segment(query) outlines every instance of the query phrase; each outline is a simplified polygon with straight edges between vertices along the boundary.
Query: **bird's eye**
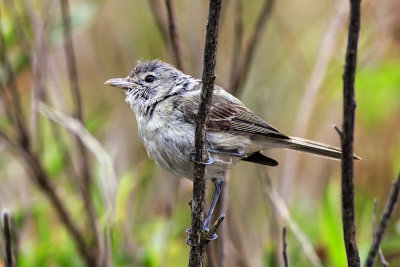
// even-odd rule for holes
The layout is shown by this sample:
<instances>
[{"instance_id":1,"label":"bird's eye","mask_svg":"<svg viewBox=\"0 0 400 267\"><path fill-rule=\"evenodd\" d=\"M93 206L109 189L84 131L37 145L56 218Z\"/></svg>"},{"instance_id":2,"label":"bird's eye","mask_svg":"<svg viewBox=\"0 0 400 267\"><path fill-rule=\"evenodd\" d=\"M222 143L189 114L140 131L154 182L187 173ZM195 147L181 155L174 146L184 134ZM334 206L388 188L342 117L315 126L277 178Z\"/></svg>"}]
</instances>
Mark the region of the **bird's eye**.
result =
<instances>
[{"instance_id":1,"label":"bird's eye","mask_svg":"<svg viewBox=\"0 0 400 267\"><path fill-rule=\"evenodd\" d=\"M145 77L145 81L148 83L152 83L155 79L156 78L152 75L148 75Z\"/></svg>"}]
</instances>

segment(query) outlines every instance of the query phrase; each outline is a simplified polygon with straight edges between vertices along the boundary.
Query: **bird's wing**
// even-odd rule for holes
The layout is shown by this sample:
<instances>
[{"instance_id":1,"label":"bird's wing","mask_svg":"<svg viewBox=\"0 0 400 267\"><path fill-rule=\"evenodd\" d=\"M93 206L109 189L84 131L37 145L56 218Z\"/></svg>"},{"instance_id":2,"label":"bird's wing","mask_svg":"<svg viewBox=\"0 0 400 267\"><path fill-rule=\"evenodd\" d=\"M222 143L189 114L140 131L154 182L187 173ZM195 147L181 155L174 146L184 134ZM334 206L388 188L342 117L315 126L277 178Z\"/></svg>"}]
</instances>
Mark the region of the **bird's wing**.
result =
<instances>
[{"instance_id":1,"label":"bird's wing","mask_svg":"<svg viewBox=\"0 0 400 267\"><path fill-rule=\"evenodd\" d=\"M268 124L263 120L256 116L237 99L228 93L217 87L215 88L210 109L209 118L207 128L210 131L235 132L250 134L258 134L283 139L289 139L289 137L281 133L276 129ZM194 123L196 114L197 114L199 101L199 94L191 94L189 95L182 95L183 99L177 100L177 107L182 113L185 120L191 123Z\"/></svg>"}]
</instances>

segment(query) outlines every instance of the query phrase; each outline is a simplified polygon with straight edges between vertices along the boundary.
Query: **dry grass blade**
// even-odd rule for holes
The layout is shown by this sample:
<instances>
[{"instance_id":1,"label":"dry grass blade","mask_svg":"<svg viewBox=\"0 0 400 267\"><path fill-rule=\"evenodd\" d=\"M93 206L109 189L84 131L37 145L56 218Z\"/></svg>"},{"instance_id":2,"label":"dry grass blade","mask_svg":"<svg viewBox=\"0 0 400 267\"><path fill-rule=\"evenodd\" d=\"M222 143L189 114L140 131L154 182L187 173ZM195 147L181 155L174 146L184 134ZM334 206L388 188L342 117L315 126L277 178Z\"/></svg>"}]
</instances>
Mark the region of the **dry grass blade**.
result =
<instances>
[{"instance_id":1,"label":"dry grass blade","mask_svg":"<svg viewBox=\"0 0 400 267\"><path fill-rule=\"evenodd\" d=\"M386 206L377 230L376 233L373 243L368 254L367 260L365 266L368 267L372 267L374 262L375 257L379 249L379 247L384 235L393 211L398 199L398 197L400 190L400 172L396 181L393 185L391 193Z\"/></svg>"},{"instance_id":2,"label":"dry grass blade","mask_svg":"<svg viewBox=\"0 0 400 267\"><path fill-rule=\"evenodd\" d=\"M326 27L320 41L319 48L314 65L307 84L305 88L305 92L302 98L298 111L293 133L293 135L303 137L306 133L313 113L312 112L316 103L317 97L330 61L333 55L339 39L337 36L342 29L345 23L345 19L348 14L348 8L346 0L341 0L337 2L337 7L333 9L331 18ZM284 196L290 196L290 190L297 168L299 155L297 152L288 154L284 168L282 180L283 184L282 188L285 188L286 192L283 192Z\"/></svg>"},{"instance_id":3,"label":"dry grass blade","mask_svg":"<svg viewBox=\"0 0 400 267\"><path fill-rule=\"evenodd\" d=\"M81 122L76 119L67 116L41 102L38 105L38 111L47 118L59 124L63 127L69 130L78 136L82 142L93 154L99 162L103 169L104 177L99 181L104 194L103 195L107 210L107 217L114 217L115 209L115 204L117 185L117 180L111 158L101 145L96 138L91 135Z\"/></svg>"},{"instance_id":4,"label":"dry grass blade","mask_svg":"<svg viewBox=\"0 0 400 267\"><path fill-rule=\"evenodd\" d=\"M67 116L55 110L41 102L38 103L38 111L47 118L59 124L63 127L73 132L80 140L93 154L99 162L103 170L103 176L100 180L100 187L102 190L102 195L106 208L106 219L105 232L106 240L105 242L101 233L96 233L98 245L99 253L102 253L101 258L97 260L102 264L105 262L111 263L110 243L110 234L109 230L113 220L115 217L115 210L117 186L117 179L111 158L98 141L93 137L79 120Z\"/></svg>"},{"instance_id":5,"label":"dry grass blade","mask_svg":"<svg viewBox=\"0 0 400 267\"><path fill-rule=\"evenodd\" d=\"M263 190L265 194L271 201L275 209L283 221L289 228L291 230L298 241L302 246L304 254L313 266L319 266L317 267L323 266L318 256L313 247L311 242L306 235L301 229L295 220L291 216L290 212L283 200L278 193L272 186L268 185L266 181L259 174L259 177L263 186Z\"/></svg>"}]
</instances>

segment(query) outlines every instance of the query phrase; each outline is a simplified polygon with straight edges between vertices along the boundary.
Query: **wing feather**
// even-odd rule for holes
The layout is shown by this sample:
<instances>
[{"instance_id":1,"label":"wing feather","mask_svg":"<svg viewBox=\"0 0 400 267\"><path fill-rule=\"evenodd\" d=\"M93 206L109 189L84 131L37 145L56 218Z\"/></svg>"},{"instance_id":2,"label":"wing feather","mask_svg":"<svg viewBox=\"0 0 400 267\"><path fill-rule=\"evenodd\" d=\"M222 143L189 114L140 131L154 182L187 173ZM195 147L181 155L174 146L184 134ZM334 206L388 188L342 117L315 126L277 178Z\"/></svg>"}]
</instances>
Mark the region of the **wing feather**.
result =
<instances>
[{"instance_id":1,"label":"wing feather","mask_svg":"<svg viewBox=\"0 0 400 267\"><path fill-rule=\"evenodd\" d=\"M237 99L218 87L215 88L213 97L207 127L209 131L216 131L237 132L249 134L258 134L285 139L289 139L289 137L283 134L260 118L256 116ZM199 94L192 94L188 95L181 95L182 99L177 99L177 107L182 113L185 120L189 122L194 123L197 112L199 100Z\"/></svg>"}]
</instances>

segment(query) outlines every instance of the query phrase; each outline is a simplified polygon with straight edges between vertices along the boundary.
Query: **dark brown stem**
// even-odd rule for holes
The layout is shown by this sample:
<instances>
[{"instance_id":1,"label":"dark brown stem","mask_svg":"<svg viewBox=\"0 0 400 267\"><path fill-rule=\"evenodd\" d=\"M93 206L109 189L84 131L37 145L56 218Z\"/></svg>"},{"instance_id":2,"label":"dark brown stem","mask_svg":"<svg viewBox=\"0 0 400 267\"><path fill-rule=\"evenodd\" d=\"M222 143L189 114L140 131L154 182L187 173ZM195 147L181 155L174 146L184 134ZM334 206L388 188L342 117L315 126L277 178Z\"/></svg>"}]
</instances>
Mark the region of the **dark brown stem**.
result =
<instances>
[{"instance_id":1,"label":"dark brown stem","mask_svg":"<svg viewBox=\"0 0 400 267\"><path fill-rule=\"evenodd\" d=\"M400 189L400 172L396 181L393 185L391 193L386 206L383 214L377 231L372 245L368 254L367 260L365 266L368 267L372 267L374 262L375 257L379 248L389 221L391 217L392 213L397 202Z\"/></svg>"},{"instance_id":2,"label":"dark brown stem","mask_svg":"<svg viewBox=\"0 0 400 267\"><path fill-rule=\"evenodd\" d=\"M377 205L377 201L378 200L374 199L373 217L373 240L377 239L376 238L377 229L376 221ZM386 260L380 247L380 245L378 251L379 254L382 265L382 266L386 267L388 266L388 262Z\"/></svg>"},{"instance_id":3,"label":"dark brown stem","mask_svg":"<svg viewBox=\"0 0 400 267\"><path fill-rule=\"evenodd\" d=\"M185 69L183 56L181 42L178 28L177 23L175 9L175 5L173 0L165 0L168 15L169 33L171 45L173 53L177 66L181 71L185 72Z\"/></svg>"},{"instance_id":4,"label":"dark brown stem","mask_svg":"<svg viewBox=\"0 0 400 267\"><path fill-rule=\"evenodd\" d=\"M6 267L13 267L14 265L13 253L12 231L11 226L9 213L8 212L4 212L2 217L3 221L3 231L5 243L5 261Z\"/></svg>"},{"instance_id":5,"label":"dark brown stem","mask_svg":"<svg viewBox=\"0 0 400 267\"><path fill-rule=\"evenodd\" d=\"M240 90L243 86L244 82L245 82L252 63L257 45L260 43L261 38L271 14L272 9L275 2L275 0L266 0L260 14L257 20L254 31L247 46L244 54L243 59L236 73L235 78L230 86L230 91L231 89L232 94L237 95Z\"/></svg>"},{"instance_id":6,"label":"dark brown stem","mask_svg":"<svg viewBox=\"0 0 400 267\"><path fill-rule=\"evenodd\" d=\"M354 197L354 172L353 159L354 151L353 147L354 137L355 107L356 108L354 87L357 58L357 50L360 25L360 0L350 0L350 15L348 39L346 58L343 80L343 122L341 138L342 152L342 210L343 232L347 258L348 266L360 266L360 261L356 242L355 233Z\"/></svg>"},{"instance_id":7,"label":"dark brown stem","mask_svg":"<svg viewBox=\"0 0 400 267\"><path fill-rule=\"evenodd\" d=\"M202 84L202 88L195 128L195 158L197 162L208 162L208 155L206 145L206 125L208 118L213 92L214 86L214 81L216 77L214 71L216 63L217 43L219 20L222 0L210 0L208 19L207 24L203 63ZM190 240L191 246L189 258L189 266L194 267L203 266L205 243L201 241L204 218L205 194L206 187L205 164L194 162L194 169L193 194L191 221L192 219Z\"/></svg>"},{"instance_id":8,"label":"dark brown stem","mask_svg":"<svg viewBox=\"0 0 400 267\"><path fill-rule=\"evenodd\" d=\"M282 234L282 239L283 253L282 251L284 261L284 265L285 267L289 267L289 263L287 253L287 245L286 236L287 232L286 227L283 227Z\"/></svg>"}]
</instances>

